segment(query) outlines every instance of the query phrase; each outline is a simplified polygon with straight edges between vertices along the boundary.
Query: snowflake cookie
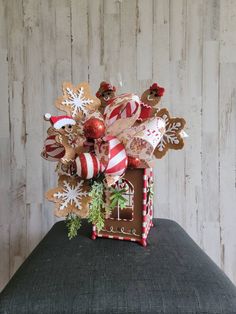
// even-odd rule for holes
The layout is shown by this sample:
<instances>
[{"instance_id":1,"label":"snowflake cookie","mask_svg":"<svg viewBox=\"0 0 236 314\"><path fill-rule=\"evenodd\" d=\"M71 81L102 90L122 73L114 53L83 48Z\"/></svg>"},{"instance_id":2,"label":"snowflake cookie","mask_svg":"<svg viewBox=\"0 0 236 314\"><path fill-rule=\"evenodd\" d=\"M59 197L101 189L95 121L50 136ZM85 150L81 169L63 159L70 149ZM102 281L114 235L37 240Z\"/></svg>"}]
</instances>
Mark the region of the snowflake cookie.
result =
<instances>
[{"instance_id":1,"label":"snowflake cookie","mask_svg":"<svg viewBox=\"0 0 236 314\"><path fill-rule=\"evenodd\" d=\"M182 139L181 132L184 128L186 121L182 118L171 118L169 113L167 109L163 108L157 112L156 116L161 118L165 120L166 125L165 130L165 132L162 138L156 148L154 152L155 157L159 159L163 157L169 149L173 149L178 150L183 148L184 144L183 137Z\"/></svg>"},{"instance_id":2,"label":"snowflake cookie","mask_svg":"<svg viewBox=\"0 0 236 314\"><path fill-rule=\"evenodd\" d=\"M71 177L64 175L59 177L58 183L58 187L49 190L46 194L46 198L50 201L54 202L56 204L54 212L57 217L66 217L68 214L73 213L82 218L86 218L88 214L89 208L89 204L91 199L88 195L89 187L88 183L81 179L77 177Z\"/></svg>"},{"instance_id":3,"label":"snowflake cookie","mask_svg":"<svg viewBox=\"0 0 236 314\"><path fill-rule=\"evenodd\" d=\"M70 116L77 120L81 120L89 114L97 110L101 103L99 99L91 95L90 87L88 83L84 82L74 87L70 82L64 82L62 88L63 92L63 96L60 97L56 100L55 105L57 108L65 112Z\"/></svg>"}]
</instances>

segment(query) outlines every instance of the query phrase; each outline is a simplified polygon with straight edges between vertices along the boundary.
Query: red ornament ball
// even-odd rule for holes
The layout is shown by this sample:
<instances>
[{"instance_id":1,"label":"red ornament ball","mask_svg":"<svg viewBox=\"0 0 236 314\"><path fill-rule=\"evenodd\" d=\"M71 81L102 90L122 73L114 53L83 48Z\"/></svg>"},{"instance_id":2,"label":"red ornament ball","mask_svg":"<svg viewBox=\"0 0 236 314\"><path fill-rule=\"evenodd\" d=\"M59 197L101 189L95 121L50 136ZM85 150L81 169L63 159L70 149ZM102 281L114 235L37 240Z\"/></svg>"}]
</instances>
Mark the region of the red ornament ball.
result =
<instances>
[{"instance_id":1,"label":"red ornament ball","mask_svg":"<svg viewBox=\"0 0 236 314\"><path fill-rule=\"evenodd\" d=\"M76 163L76 167L77 175L82 178L85 179L90 179L97 176L99 174L101 166L100 167L100 162L94 153L80 153L76 159L75 161Z\"/></svg>"},{"instance_id":2,"label":"red ornament ball","mask_svg":"<svg viewBox=\"0 0 236 314\"><path fill-rule=\"evenodd\" d=\"M105 133L105 125L103 121L97 118L92 118L88 120L87 120L84 125L84 134L86 138L93 139L97 139L103 137Z\"/></svg>"},{"instance_id":3,"label":"red ornament ball","mask_svg":"<svg viewBox=\"0 0 236 314\"><path fill-rule=\"evenodd\" d=\"M133 168L138 168L140 166L141 162L139 158L135 157L133 157L129 156L128 159L128 167Z\"/></svg>"}]
</instances>

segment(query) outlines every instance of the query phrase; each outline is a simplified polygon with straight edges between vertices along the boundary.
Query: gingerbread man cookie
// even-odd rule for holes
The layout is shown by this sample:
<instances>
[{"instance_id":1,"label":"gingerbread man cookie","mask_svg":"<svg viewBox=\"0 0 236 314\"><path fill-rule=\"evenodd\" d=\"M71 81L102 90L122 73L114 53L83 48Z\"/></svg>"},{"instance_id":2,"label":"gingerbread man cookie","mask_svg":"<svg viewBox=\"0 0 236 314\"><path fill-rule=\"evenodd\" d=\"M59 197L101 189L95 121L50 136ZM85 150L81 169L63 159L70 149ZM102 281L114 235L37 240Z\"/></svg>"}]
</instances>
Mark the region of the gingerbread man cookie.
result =
<instances>
[{"instance_id":1,"label":"gingerbread man cookie","mask_svg":"<svg viewBox=\"0 0 236 314\"><path fill-rule=\"evenodd\" d=\"M50 121L53 127L55 140L60 146L64 147L65 152L63 157L60 160L64 163L72 162L75 159L76 155L84 151L84 146L85 138L83 134L82 125L79 125L72 117L68 116L52 116L48 113L44 115L45 120Z\"/></svg>"},{"instance_id":2,"label":"gingerbread man cookie","mask_svg":"<svg viewBox=\"0 0 236 314\"><path fill-rule=\"evenodd\" d=\"M157 83L155 83L151 85L150 88L145 91L144 92L141 97L141 101L147 106L143 108L142 107L141 117L144 116L145 118L146 119L155 115L156 112L158 107L156 106L158 105L160 101L162 96L164 95L165 90L162 86L161 88ZM151 106L151 110L147 113L149 114L145 114L148 109L146 108L150 108Z\"/></svg>"},{"instance_id":3,"label":"gingerbread man cookie","mask_svg":"<svg viewBox=\"0 0 236 314\"><path fill-rule=\"evenodd\" d=\"M68 214L73 213L77 215L82 218L87 218L89 210L89 204L92 199L88 196L89 186L88 182L84 181L77 177L72 177L63 175L59 177L58 183L58 187L49 190L46 194L46 198L50 201L55 203L55 208L54 212L57 217L66 217Z\"/></svg>"},{"instance_id":4,"label":"gingerbread man cookie","mask_svg":"<svg viewBox=\"0 0 236 314\"><path fill-rule=\"evenodd\" d=\"M104 81L102 82L101 82L100 86L95 96L101 100L101 107L100 105L99 110L103 115L105 108L110 100L116 96L116 87L111 85L110 83Z\"/></svg>"},{"instance_id":5,"label":"gingerbread man cookie","mask_svg":"<svg viewBox=\"0 0 236 314\"><path fill-rule=\"evenodd\" d=\"M64 82L62 88L63 92L63 96L60 97L56 100L55 105L57 108L65 112L75 120L81 120L85 118L89 114L97 110L101 103L99 99L91 94L90 88L89 84L85 82L81 83L74 87L70 82Z\"/></svg>"}]
</instances>

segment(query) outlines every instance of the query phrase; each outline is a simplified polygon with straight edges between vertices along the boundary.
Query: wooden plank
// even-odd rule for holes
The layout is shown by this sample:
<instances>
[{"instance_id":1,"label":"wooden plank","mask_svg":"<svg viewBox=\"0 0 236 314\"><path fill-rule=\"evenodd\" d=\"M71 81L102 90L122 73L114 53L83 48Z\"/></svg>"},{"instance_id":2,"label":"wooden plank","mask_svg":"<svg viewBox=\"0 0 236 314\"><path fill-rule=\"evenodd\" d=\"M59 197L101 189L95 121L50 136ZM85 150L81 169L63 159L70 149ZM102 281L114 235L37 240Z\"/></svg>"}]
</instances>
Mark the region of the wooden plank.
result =
<instances>
[{"instance_id":1,"label":"wooden plank","mask_svg":"<svg viewBox=\"0 0 236 314\"><path fill-rule=\"evenodd\" d=\"M80 82L87 81L88 79L88 67L89 69L88 61L88 20L88 1L86 0L79 1L75 0L71 0L71 28L72 48L71 46L72 52L72 80L76 85Z\"/></svg>"},{"instance_id":2,"label":"wooden plank","mask_svg":"<svg viewBox=\"0 0 236 314\"><path fill-rule=\"evenodd\" d=\"M1 73L0 78L1 100L2 98L1 105L1 117L2 117L0 125L0 138L8 138L9 136L9 120L8 115L9 117L8 96L8 52L7 29L7 6L5 1L1 0L0 3L0 67Z\"/></svg>"},{"instance_id":3,"label":"wooden plank","mask_svg":"<svg viewBox=\"0 0 236 314\"><path fill-rule=\"evenodd\" d=\"M202 188L203 206L201 215L202 225L201 234L202 240L202 247L219 266L220 264L220 236L219 213L219 178L218 139L218 105L219 101L218 96L219 79L218 75L219 69L219 41L204 41L203 62L203 100L202 123ZM214 241L214 245L210 240Z\"/></svg>"},{"instance_id":4,"label":"wooden plank","mask_svg":"<svg viewBox=\"0 0 236 314\"><path fill-rule=\"evenodd\" d=\"M0 74L0 86L1 100L0 107L1 111L0 136L0 174L1 172L0 181L0 193L1 197L0 208L0 250L1 254L0 265L0 292L7 282L10 276L10 257L9 253L10 247L9 233L10 213L10 175L11 171L10 166L10 144L9 146L10 139L9 116L8 89L8 64L7 22L6 16L7 12L7 8L6 1L1 0L0 3Z\"/></svg>"},{"instance_id":5,"label":"wooden plank","mask_svg":"<svg viewBox=\"0 0 236 314\"><path fill-rule=\"evenodd\" d=\"M152 80L152 36L153 14L153 0L138 0L137 5L137 63L137 79L141 81ZM141 85L140 88L143 89L145 88L145 85Z\"/></svg>"},{"instance_id":6,"label":"wooden plank","mask_svg":"<svg viewBox=\"0 0 236 314\"><path fill-rule=\"evenodd\" d=\"M202 89L201 85L202 77L202 44L203 10L202 1L192 1L187 1L187 2L186 47L186 58L187 80L185 95L186 93L187 100L183 105L184 107L185 117L188 124L188 130L190 137L186 144L185 148L186 160L185 158L186 194L186 217L185 228L194 239L200 243L199 217L201 217L202 201L201 150L202 106Z\"/></svg>"},{"instance_id":7,"label":"wooden plank","mask_svg":"<svg viewBox=\"0 0 236 314\"><path fill-rule=\"evenodd\" d=\"M161 86L165 87L165 93L162 100L161 107L169 107L170 103L170 89L169 54L169 34L170 32L169 27L170 23L169 18L169 2L164 0L154 1L153 14L154 14L153 27L153 45L152 49L153 59L153 82L158 82ZM163 159L155 161L154 174L154 191L155 189L154 198L154 213L155 217L159 217L170 218L169 205L169 191L168 187L169 171L168 162L169 158L167 154Z\"/></svg>"},{"instance_id":8,"label":"wooden plank","mask_svg":"<svg viewBox=\"0 0 236 314\"><path fill-rule=\"evenodd\" d=\"M1 258L0 263L0 293L8 281L10 276L9 266L10 264L9 247L10 243L9 238L9 224L1 224L0 227L0 240L1 238L0 245Z\"/></svg>"},{"instance_id":9,"label":"wooden plank","mask_svg":"<svg viewBox=\"0 0 236 314\"><path fill-rule=\"evenodd\" d=\"M186 26L187 14L186 1L170 1L170 36L169 40L170 44L170 51L169 53L170 57L169 70L171 74L169 77L169 86L170 102L167 106L172 116L185 117L186 99L187 70L186 65L186 39L187 33ZM168 166L169 176L168 188L169 192L169 210L171 218L179 222L182 226L186 227L186 210L185 193L186 195L185 186L185 148L181 151L173 151L171 150L168 152L169 162Z\"/></svg>"},{"instance_id":10,"label":"wooden plank","mask_svg":"<svg viewBox=\"0 0 236 314\"><path fill-rule=\"evenodd\" d=\"M25 202L25 197L26 177L25 173L26 169L25 146L26 138L25 115L25 109L23 99L24 89L23 85L24 75L24 62L23 45L24 41L23 28L23 10L22 1L8 1L7 13L8 47L8 57L10 61L9 68L9 109L10 115L9 119L11 128L10 141L10 147L11 151L10 155L11 167L11 197L9 237L10 241L10 275L12 276L26 257L26 221L25 213L26 209Z\"/></svg>"},{"instance_id":11,"label":"wooden plank","mask_svg":"<svg viewBox=\"0 0 236 314\"><path fill-rule=\"evenodd\" d=\"M220 61L221 61L219 74L220 78L219 95L220 95L219 118L219 143L220 189L220 213L219 218L221 229L221 266L229 277L236 283L236 273L235 269L236 257L236 250L235 229L233 225L236 220L236 214L234 209L234 205L236 200L236 180L235 176L236 170L236 144L234 135L236 131L235 90L236 67L235 58L231 50L235 44L235 32L236 20L235 18L236 12L235 1L224 1L224 5L221 4L220 17Z\"/></svg>"},{"instance_id":12,"label":"wooden plank","mask_svg":"<svg viewBox=\"0 0 236 314\"><path fill-rule=\"evenodd\" d=\"M202 89L203 102L202 111L202 192L202 207L199 213L199 223L200 243L202 247L219 266L220 264L220 236L219 213L219 195L218 146L218 96L219 80L218 76L219 68L219 20L220 2L217 0L208 0L203 2L203 66ZM214 245L210 240L214 238Z\"/></svg>"},{"instance_id":13,"label":"wooden plank","mask_svg":"<svg viewBox=\"0 0 236 314\"><path fill-rule=\"evenodd\" d=\"M114 0L109 0L104 2L103 30L103 60L102 60L105 65L104 70L104 79L109 82L116 86L123 85L122 83L123 79L120 70L120 48L121 44L120 43L121 39L120 20L120 3Z\"/></svg>"},{"instance_id":14,"label":"wooden plank","mask_svg":"<svg viewBox=\"0 0 236 314\"><path fill-rule=\"evenodd\" d=\"M170 3L170 7L169 11L170 17L170 61L178 61L186 59L186 37L185 39L186 33L186 0L171 0Z\"/></svg>"},{"instance_id":15,"label":"wooden plank","mask_svg":"<svg viewBox=\"0 0 236 314\"><path fill-rule=\"evenodd\" d=\"M32 204L27 204L27 212L26 216L27 222L27 246L28 252L32 252L32 251L37 245L41 239L44 234L44 224L42 223L43 219L42 214L43 213L42 208L42 204L34 203L30 203Z\"/></svg>"},{"instance_id":16,"label":"wooden plank","mask_svg":"<svg viewBox=\"0 0 236 314\"><path fill-rule=\"evenodd\" d=\"M120 56L119 69L120 73L117 77L118 84L120 92L137 92L136 67L137 60L136 39L136 1L132 0L127 0L120 2L120 47L119 45Z\"/></svg>"},{"instance_id":17,"label":"wooden plank","mask_svg":"<svg viewBox=\"0 0 236 314\"><path fill-rule=\"evenodd\" d=\"M236 91L234 82L234 78L236 78L236 63L226 63L220 65L220 96L219 119L219 145L220 167L220 218L219 216L221 227L221 242L222 256L221 265L228 276L235 282L236 280L236 271L235 267L236 261L236 244L235 229L236 213L235 209L236 199L236 184L235 186L236 178L236 143L235 139L236 129Z\"/></svg>"},{"instance_id":18,"label":"wooden plank","mask_svg":"<svg viewBox=\"0 0 236 314\"><path fill-rule=\"evenodd\" d=\"M42 84L43 79L41 66L42 62L42 48L41 44L42 40L42 34L40 26L40 9L41 3L32 1L24 1L24 16L25 38L25 67L24 98L26 117L26 130L27 134L26 149L27 168L26 177L26 196L27 212L25 216L27 219L27 226L33 223L30 219L35 216L32 211L37 211L41 205L43 200L43 174L42 159L40 155L42 145L41 140L43 137L43 124L42 117L43 113L41 103L42 105L42 98L43 93ZM31 241L35 242L32 233L27 233L27 251L29 253L32 246ZM41 230L42 219L34 221L35 233L38 234L38 230ZM38 235L38 243L43 235L42 234ZM39 206L35 206L36 203Z\"/></svg>"},{"instance_id":19,"label":"wooden plank","mask_svg":"<svg viewBox=\"0 0 236 314\"><path fill-rule=\"evenodd\" d=\"M220 27L220 16L221 4L221 0L206 0L203 2L204 18L204 31L203 35L205 40L209 41L210 40L216 41L220 39L220 31L219 33Z\"/></svg>"},{"instance_id":20,"label":"wooden plank","mask_svg":"<svg viewBox=\"0 0 236 314\"><path fill-rule=\"evenodd\" d=\"M42 47L42 88L43 92L41 96L42 112L43 114L47 112L51 113L53 115L57 115L57 110L54 106L54 102L58 95L57 91L60 86L57 86L56 75L57 60L55 47L56 45L56 3L51 1L42 1L40 8L40 28L43 36ZM44 235L51 227L54 224L55 220L53 213L53 204L47 201L44 196L44 193L49 189L56 186L57 177L55 173L55 169L56 163L47 161L43 159L42 161L43 173L43 189L42 204L43 202L42 211L42 234ZM44 121L42 115L40 118L40 122L43 126L43 137L40 139L41 149L43 148L43 142L47 135L47 130L51 123ZM31 216L31 209L28 208L28 217L35 217L33 212ZM40 208L40 204L33 204L34 208ZM33 247L35 241L32 242L32 247L30 243L29 248Z\"/></svg>"},{"instance_id":21,"label":"wooden plank","mask_svg":"<svg viewBox=\"0 0 236 314\"><path fill-rule=\"evenodd\" d=\"M89 82L91 86L93 93L97 91L99 84L103 79L104 75L104 65L103 63L104 47L103 22L104 24L103 15L103 1L99 0L95 1L88 1L88 34L89 56Z\"/></svg>"},{"instance_id":22,"label":"wooden plank","mask_svg":"<svg viewBox=\"0 0 236 314\"><path fill-rule=\"evenodd\" d=\"M72 77L71 76L71 65L72 67L71 58L71 13L70 0L53 0L53 7L55 10L55 16L56 38L55 48L56 50L56 70L55 76L56 80L56 84L57 90L56 88L57 95L61 95L61 86L64 81L71 81Z\"/></svg>"},{"instance_id":23,"label":"wooden plank","mask_svg":"<svg viewBox=\"0 0 236 314\"><path fill-rule=\"evenodd\" d=\"M236 38L235 34L236 24L236 16L235 14L236 10L235 1L233 0L223 0L225 1L221 1L220 22L221 33L220 34L221 45L220 48L220 61L223 62L231 62L235 63L236 61L236 55L234 52L236 48Z\"/></svg>"},{"instance_id":24,"label":"wooden plank","mask_svg":"<svg viewBox=\"0 0 236 314\"><path fill-rule=\"evenodd\" d=\"M56 43L55 42L56 50L56 67L55 72L56 98L62 94L62 83L66 81L72 81L72 49L71 45L72 37L71 28L72 30L71 19L71 4L70 0L53 0L53 7L55 10L55 21ZM58 115L62 115L65 113L58 110ZM54 222L58 221L58 218L54 217ZM49 205L49 209L54 207L53 205ZM57 182L57 178L54 172L55 179ZM51 167L53 170L53 164Z\"/></svg>"}]
</instances>

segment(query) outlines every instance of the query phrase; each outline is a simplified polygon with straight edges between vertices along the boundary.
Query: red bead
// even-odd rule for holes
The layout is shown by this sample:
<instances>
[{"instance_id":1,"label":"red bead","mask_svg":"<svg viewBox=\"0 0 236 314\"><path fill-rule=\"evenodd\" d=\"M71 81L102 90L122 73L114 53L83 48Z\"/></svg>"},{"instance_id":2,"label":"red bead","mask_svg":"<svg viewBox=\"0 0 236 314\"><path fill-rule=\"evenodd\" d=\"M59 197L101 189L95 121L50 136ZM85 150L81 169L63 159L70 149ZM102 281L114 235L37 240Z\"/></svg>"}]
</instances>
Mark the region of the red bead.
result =
<instances>
[{"instance_id":1,"label":"red bead","mask_svg":"<svg viewBox=\"0 0 236 314\"><path fill-rule=\"evenodd\" d=\"M97 139L102 137L105 133L105 126L103 121L99 119L95 118L90 118L92 119L87 120L84 125L84 134L86 138L93 139Z\"/></svg>"},{"instance_id":2,"label":"red bead","mask_svg":"<svg viewBox=\"0 0 236 314\"><path fill-rule=\"evenodd\" d=\"M139 158L135 157L133 157L129 156L128 159L128 167L132 168L136 168L140 166L141 162Z\"/></svg>"}]
</instances>

